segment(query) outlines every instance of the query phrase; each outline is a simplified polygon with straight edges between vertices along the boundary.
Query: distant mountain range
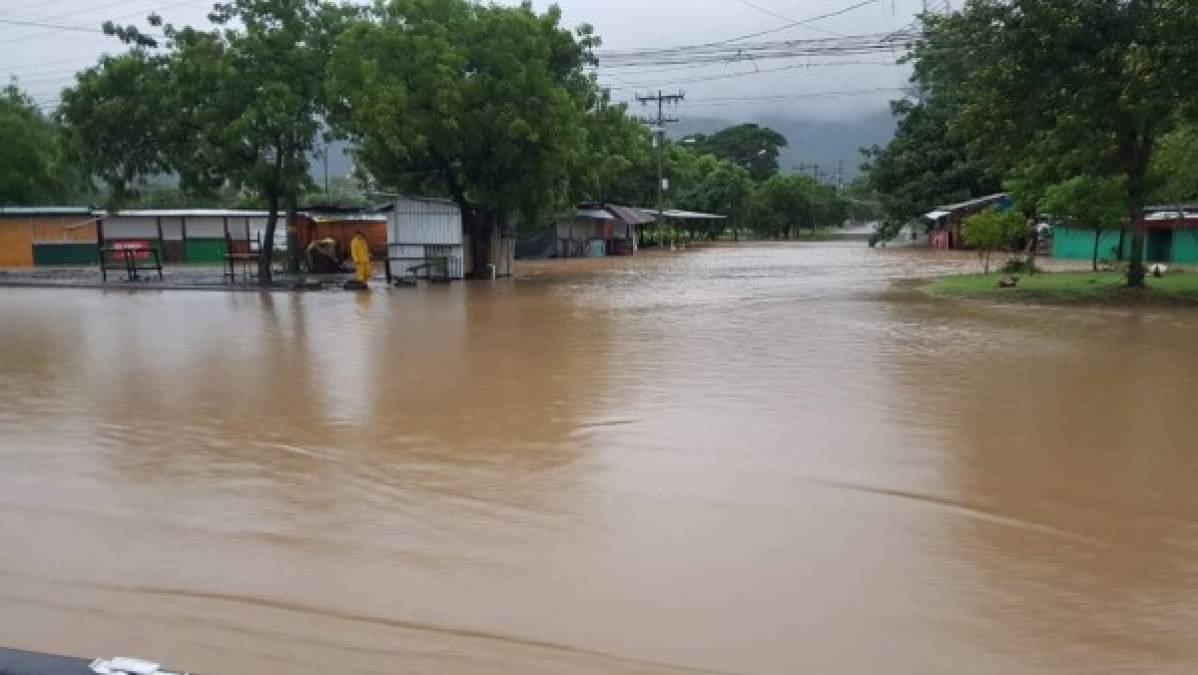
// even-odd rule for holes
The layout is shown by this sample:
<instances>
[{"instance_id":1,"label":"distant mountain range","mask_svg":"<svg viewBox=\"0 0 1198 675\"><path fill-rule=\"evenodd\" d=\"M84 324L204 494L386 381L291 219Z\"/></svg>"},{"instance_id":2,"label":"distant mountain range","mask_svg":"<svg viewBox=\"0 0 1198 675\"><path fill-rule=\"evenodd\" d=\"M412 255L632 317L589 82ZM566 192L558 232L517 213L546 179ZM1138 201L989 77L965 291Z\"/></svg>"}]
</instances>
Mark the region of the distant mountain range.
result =
<instances>
[{"instance_id":1,"label":"distant mountain range","mask_svg":"<svg viewBox=\"0 0 1198 675\"><path fill-rule=\"evenodd\" d=\"M859 149L864 146L884 145L892 138L895 128L895 121L888 110L880 110L875 113L855 119L833 120L808 119L768 116L747 120L772 128L785 136L790 144L780 155L780 166L784 172L797 171L801 163L809 167L818 163L822 174L834 177L842 161L846 181L857 176L862 159ZM710 133L746 121L716 118L690 117L684 116L680 122L669 126L669 135L676 140L695 133ZM350 145L344 142L333 142L328 149L328 172L331 180L351 174L354 162L349 154ZM318 155L311 159L311 175L318 186L323 186L325 167L323 159Z\"/></svg>"},{"instance_id":2,"label":"distant mountain range","mask_svg":"<svg viewBox=\"0 0 1198 675\"><path fill-rule=\"evenodd\" d=\"M875 145L885 145L893 136L896 124L888 109L856 119L828 120L792 118L776 116L763 116L748 121L772 128L786 137L790 145L780 153L779 164L784 172L798 171L800 164L808 166L807 172L811 173L811 165L817 164L824 175L835 176L842 162L846 181L859 175L862 159L860 148ZM744 122L725 119L690 117L683 116L680 122L669 126L670 137L677 139L696 133L709 133Z\"/></svg>"}]
</instances>

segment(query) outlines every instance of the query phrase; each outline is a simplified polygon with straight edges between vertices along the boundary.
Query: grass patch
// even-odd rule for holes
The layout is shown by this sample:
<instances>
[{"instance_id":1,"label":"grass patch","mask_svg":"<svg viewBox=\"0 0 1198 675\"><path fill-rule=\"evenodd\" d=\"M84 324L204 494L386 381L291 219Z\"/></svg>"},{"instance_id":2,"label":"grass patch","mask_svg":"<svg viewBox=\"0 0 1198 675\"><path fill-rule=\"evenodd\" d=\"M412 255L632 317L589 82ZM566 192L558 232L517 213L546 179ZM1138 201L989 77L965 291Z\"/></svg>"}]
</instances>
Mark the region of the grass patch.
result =
<instances>
[{"instance_id":1,"label":"grass patch","mask_svg":"<svg viewBox=\"0 0 1198 675\"><path fill-rule=\"evenodd\" d=\"M1025 301L1054 304L1190 304L1198 306L1198 273L1177 271L1173 271L1160 278L1148 277L1145 289L1127 289L1125 275L1120 272L1074 272L1038 273L1032 276L1020 275L1017 288L999 288L999 280L1007 275L999 273L950 276L934 279L927 288L930 293L938 297Z\"/></svg>"}]
</instances>

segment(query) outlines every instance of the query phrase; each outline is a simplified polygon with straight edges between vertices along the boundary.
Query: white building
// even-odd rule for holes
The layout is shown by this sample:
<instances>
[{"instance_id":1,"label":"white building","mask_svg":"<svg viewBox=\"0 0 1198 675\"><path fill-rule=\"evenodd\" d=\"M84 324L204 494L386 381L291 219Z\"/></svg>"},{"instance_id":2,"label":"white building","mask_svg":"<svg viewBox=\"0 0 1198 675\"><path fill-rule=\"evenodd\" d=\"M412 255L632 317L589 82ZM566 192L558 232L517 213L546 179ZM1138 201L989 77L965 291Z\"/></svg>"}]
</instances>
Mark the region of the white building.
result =
<instances>
[{"instance_id":1,"label":"white building","mask_svg":"<svg viewBox=\"0 0 1198 675\"><path fill-rule=\"evenodd\" d=\"M464 279L467 269L461 209L453 201L445 199L396 196L388 217L388 254L391 259L391 271L396 276L405 276L414 270L433 268L433 276L441 272L450 279Z\"/></svg>"}]
</instances>

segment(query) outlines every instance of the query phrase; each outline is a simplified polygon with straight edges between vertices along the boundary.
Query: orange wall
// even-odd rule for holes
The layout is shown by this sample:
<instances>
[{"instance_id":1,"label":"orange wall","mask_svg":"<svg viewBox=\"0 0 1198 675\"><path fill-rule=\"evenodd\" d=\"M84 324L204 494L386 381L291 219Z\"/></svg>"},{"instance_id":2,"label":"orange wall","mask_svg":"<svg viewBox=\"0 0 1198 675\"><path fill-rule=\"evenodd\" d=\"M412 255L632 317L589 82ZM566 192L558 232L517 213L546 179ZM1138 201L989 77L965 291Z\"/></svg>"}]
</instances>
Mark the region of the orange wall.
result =
<instances>
[{"instance_id":1,"label":"orange wall","mask_svg":"<svg viewBox=\"0 0 1198 675\"><path fill-rule=\"evenodd\" d=\"M33 265L32 245L33 239L33 228L32 219L28 216L0 216L0 267L29 267Z\"/></svg>"},{"instance_id":2,"label":"orange wall","mask_svg":"<svg viewBox=\"0 0 1198 675\"><path fill-rule=\"evenodd\" d=\"M302 252L312 241L330 238L338 241L342 254L348 257L350 242L357 230L361 230L365 236L373 257L380 258L387 255L387 229L385 221L337 221L316 223L309 219L301 217L297 219L297 238Z\"/></svg>"},{"instance_id":3,"label":"orange wall","mask_svg":"<svg viewBox=\"0 0 1198 675\"><path fill-rule=\"evenodd\" d=\"M59 242L63 241L94 242L96 238L96 228L90 217L80 214L62 216L52 215L0 215L0 267L33 267L33 242Z\"/></svg>"},{"instance_id":4,"label":"orange wall","mask_svg":"<svg viewBox=\"0 0 1198 675\"><path fill-rule=\"evenodd\" d=\"M68 216L38 216L33 218L33 236L35 242L59 242L63 241L80 242L95 242L97 237L95 222L92 217L78 215Z\"/></svg>"}]
</instances>

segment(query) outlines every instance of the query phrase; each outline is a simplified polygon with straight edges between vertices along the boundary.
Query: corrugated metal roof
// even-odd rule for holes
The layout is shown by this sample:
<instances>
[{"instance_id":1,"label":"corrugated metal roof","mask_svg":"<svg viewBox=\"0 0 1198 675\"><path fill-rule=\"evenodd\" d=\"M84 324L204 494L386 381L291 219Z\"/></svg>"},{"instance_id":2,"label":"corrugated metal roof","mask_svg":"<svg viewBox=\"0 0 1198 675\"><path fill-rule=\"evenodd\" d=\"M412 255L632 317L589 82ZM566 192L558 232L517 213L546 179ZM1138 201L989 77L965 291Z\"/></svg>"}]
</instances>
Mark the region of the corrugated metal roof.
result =
<instances>
[{"instance_id":1,"label":"corrugated metal roof","mask_svg":"<svg viewBox=\"0 0 1198 675\"><path fill-rule=\"evenodd\" d=\"M605 207L618 218L627 224L632 225L639 225L651 223L655 221L655 216L636 208L611 204L609 204Z\"/></svg>"},{"instance_id":2,"label":"corrugated metal roof","mask_svg":"<svg viewBox=\"0 0 1198 675\"><path fill-rule=\"evenodd\" d=\"M1001 202L1008 199L1007 193L997 193L980 197L955 204L940 206L937 209L950 212L967 208Z\"/></svg>"},{"instance_id":3,"label":"corrugated metal roof","mask_svg":"<svg viewBox=\"0 0 1198 675\"><path fill-rule=\"evenodd\" d=\"M575 217L580 218L600 220L610 220L614 219L614 215L606 209L593 208L589 209L577 209L575 212Z\"/></svg>"},{"instance_id":4,"label":"corrugated metal roof","mask_svg":"<svg viewBox=\"0 0 1198 675\"><path fill-rule=\"evenodd\" d=\"M347 213L343 214L327 213L316 214L312 213L305 213L313 222L320 223L351 222L388 222L388 216L381 214L359 213Z\"/></svg>"},{"instance_id":5,"label":"corrugated metal roof","mask_svg":"<svg viewBox=\"0 0 1198 675\"><path fill-rule=\"evenodd\" d=\"M673 209L668 209L663 212L664 217L687 220L722 220L727 219L727 216L721 215ZM649 214L655 215L659 212L655 209L637 209Z\"/></svg>"},{"instance_id":6,"label":"corrugated metal roof","mask_svg":"<svg viewBox=\"0 0 1198 675\"><path fill-rule=\"evenodd\" d=\"M16 206L14 207L0 207L0 215L91 215L93 210L89 207L49 206Z\"/></svg>"},{"instance_id":7,"label":"corrugated metal roof","mask_svg":"<svg viewBox=\"0 0 1198 675\"><path fill-rule=\"evenodd\" d=\"M260 217L264 218L269 216L269 211L263 210L210 209L209 209L140 209L136 210L124 210L107 215L123 217ZM280 210L279 215L281 219L285 217L285 212Z\"/></svg>"}]
</instances>

